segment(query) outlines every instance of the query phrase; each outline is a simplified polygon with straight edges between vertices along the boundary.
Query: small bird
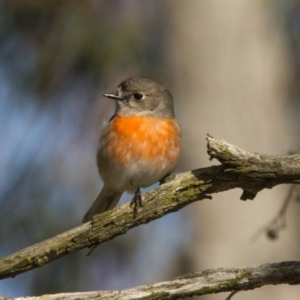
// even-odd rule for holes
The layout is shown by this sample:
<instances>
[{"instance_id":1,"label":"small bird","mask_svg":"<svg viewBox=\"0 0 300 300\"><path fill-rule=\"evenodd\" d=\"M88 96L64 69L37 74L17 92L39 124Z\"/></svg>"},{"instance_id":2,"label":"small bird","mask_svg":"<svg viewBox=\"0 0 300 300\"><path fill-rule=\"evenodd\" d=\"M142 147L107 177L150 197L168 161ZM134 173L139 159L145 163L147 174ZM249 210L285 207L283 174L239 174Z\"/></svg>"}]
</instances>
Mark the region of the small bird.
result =
<instances>
[{"instance_id":1,"label":"small bird","mask_svg":"<svg viewBox=\"0 0 300 300\"><path fill-rule=\"evenodd\" d=\"M134 216L142 202L140 188L148 187L161 180L174 171L179 158L181 145L181 129L175 118L173 106L173 99L171 94L164 85L147 78L136 77L125 80L119 84L116 94L104 94L103 96L117 101L115 113L103 130L100 137L97 153L97 162L98 170L104 184L103 188L91 207L83 218L83 223L91 220L94 215L111 209L116 206L124 192L134 193L134 197L131 203L134 207Z\"/></svg>"}]
</instances>

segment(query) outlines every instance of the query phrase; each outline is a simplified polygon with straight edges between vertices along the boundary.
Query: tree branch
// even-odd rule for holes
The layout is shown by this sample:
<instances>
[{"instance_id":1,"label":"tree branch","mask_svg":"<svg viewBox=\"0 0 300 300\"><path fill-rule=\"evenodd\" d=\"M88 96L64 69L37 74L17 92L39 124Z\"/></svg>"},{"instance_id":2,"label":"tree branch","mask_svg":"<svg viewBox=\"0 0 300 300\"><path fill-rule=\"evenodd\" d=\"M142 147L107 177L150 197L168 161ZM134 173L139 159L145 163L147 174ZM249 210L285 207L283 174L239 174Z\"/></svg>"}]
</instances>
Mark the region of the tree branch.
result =
<instances>
[{"instance_id":1,"label":"tree branch","mask_svg":"<svg viewBox=\"0 0 300 300\"><path fill-rule=\"evenodd\" d=\"M300 262L282 262L280 263L266 264L255 266L239 268L221 268L214 270L208 270L201 272L187 274L171 281L163 282L142 286L121 291L103 291L75 293L68 293L47 295L47 300L53 300L64 299L68 300L85 299L92 299L105 300L110 299L119 300L124 299L128 300L133 299L145 299L150 300L158 299L162 300L167 299L180 299L188 297L205 295L223 292L242 291L252 290L265 285L290 284L300 284ZM46 295L38 297L32 297L18 298L14 300L37 300L44 299Z\"/></svg>"},{"instance_id":2,"label":"tree branch","mask_svg":"<svg viewBox=\"0 0 300 300\"><path fill-rule=\"evenodd\" d=\"M170 175L161 186L143 195L144 206L139 209L137 216L133 219L133 212L127 204L121 206L94 217L92 221L10 255L0 260L0 279L17 276L16 275L41 266L61 257L89 246L93 249L100 244L126 232L132 228L159 218L169 213L174 212L195 201L205 199L211 199L211 194L236 188L243 188L242 200L253 199L260 190L284 183L300 183L300 155L276 156L254 154L244 151L220 139L217 139L207 136L209 157L218 159L222 165L199 169L188 172Z\"/></svg>"},{"instance_id":3,"label":"tree branch","mask_svg":"<svg viewBox=\"0 0 300 300\"><path fill-rule=\"evenodd\" d=\"M223 140L208 136L208 149L207 151L211 159L215 158L221 162L225 168L224 172L227 174L236 175L238 180L240 183L239 187L244 190L240 200L254 199L257 193L264 188L271 188L279 184L288 183L300 184L299 174L300 176L300 155L298 154L284 156L266 155L254 153L250 153L240 149L235 146L228 143Z\"/></svg>"}]
</instances>

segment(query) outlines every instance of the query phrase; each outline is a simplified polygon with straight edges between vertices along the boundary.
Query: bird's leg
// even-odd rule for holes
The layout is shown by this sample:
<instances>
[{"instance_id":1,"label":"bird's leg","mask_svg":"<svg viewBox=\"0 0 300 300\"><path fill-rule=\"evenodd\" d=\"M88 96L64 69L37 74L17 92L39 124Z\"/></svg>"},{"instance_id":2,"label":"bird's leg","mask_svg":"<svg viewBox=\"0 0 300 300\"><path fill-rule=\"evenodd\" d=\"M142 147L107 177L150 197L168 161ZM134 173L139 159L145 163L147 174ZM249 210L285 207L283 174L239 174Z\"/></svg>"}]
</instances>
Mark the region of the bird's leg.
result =
<instances>
[{"instance_id":1,"label":"bird's leg","mask_svg":"<svg viewBox=\"0 0 300 300\"><path fill-rule=\"evenodd\" d=\"M130 207L133 207L134 217L135 218L137 214L138 208L143 206L142 202L141 191L140 193L140 188L138 188L135 193L133 198L130 204Z\"/></svg>"}]
</instances>

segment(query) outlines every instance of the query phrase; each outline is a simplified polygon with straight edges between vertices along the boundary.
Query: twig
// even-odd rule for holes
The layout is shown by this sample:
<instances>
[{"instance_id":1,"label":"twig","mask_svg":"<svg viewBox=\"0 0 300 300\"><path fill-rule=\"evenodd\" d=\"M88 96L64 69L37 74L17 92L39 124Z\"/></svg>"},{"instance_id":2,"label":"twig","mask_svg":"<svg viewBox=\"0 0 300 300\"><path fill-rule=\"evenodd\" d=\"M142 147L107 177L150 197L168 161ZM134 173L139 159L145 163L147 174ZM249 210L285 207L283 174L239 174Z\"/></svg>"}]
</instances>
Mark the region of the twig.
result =
<instances>
[{"instance_id":1,"label":"twig","mask_svg":"<svg viewBox=\"0 0 300 300\"><path fill-rule=\"evenodd\" d=\"M261 234L266 233L267 237L271 239L277 239L280 231L286 228L287 224L286 217L286 212L289 204L293 197L292 197L295 191L297 186L296 185L292 185L289 189L289 191L283 203L283 204L278 213L273 219L259 229L257 231L252 238L252 242L254 242L258 239Z\"/></svg>"},{"instance_id":2,"label":"twig","mask_svg":"<svg viewBox=\"0 0 300 300\"><path fill-rule=\"evenodd\" d=\"M240 291L234 291L231 293L230 294L228 297L227 296L225 300L229 300L232 299L233 296L239 292Z\"/></svg>"}]
</instances>

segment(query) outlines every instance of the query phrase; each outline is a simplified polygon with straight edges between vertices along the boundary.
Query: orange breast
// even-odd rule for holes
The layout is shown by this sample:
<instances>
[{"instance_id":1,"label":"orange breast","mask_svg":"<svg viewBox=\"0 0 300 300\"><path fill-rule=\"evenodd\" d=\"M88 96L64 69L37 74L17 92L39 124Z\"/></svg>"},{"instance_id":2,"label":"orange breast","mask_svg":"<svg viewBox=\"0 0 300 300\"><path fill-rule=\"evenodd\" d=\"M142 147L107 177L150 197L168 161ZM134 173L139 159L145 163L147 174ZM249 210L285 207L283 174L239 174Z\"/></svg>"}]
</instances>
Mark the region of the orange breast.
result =
<instances>
[{"instance_id":1,"label":"orange breast","mask_svg":"<svg viewBox=\"0 0 300 300\"><path fill-rule=\"evenodd\" d=\"M112 121L113 130L114 134L109 133L107 137L108 154L115 162L117 161L121 164L126 165L130 164L136 160L147 160L157 166L161 164L165 165L166 160L170 163L176 163L178 159L180 151L180 130L176 121L172 119L161 119L149 117L130 116L122 117L117 116Z\"/></svg>"}]
</instances>

